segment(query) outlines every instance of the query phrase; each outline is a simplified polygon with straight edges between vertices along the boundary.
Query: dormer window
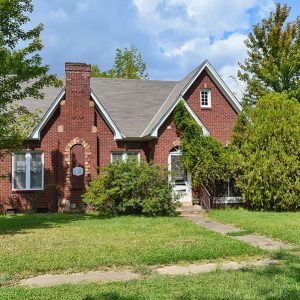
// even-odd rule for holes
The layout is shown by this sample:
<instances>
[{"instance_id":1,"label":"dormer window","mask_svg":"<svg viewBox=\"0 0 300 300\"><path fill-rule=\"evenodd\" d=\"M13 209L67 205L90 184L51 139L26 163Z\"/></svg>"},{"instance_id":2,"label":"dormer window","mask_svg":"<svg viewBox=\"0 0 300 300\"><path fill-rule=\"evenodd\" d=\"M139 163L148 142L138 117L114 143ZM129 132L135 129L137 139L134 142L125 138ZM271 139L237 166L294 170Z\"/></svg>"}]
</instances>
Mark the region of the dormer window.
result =
<instances>
[{"instance_id":1,"label":"dormer window","mask_svg":"<svg viewBox=\"0 0 300 300\"><path fill-rule=\"evenodd\" d=\"M200 94L200 100L201 108L211 108L211 90L209 89L201 89Z\"/></svg>"}]
</instances>

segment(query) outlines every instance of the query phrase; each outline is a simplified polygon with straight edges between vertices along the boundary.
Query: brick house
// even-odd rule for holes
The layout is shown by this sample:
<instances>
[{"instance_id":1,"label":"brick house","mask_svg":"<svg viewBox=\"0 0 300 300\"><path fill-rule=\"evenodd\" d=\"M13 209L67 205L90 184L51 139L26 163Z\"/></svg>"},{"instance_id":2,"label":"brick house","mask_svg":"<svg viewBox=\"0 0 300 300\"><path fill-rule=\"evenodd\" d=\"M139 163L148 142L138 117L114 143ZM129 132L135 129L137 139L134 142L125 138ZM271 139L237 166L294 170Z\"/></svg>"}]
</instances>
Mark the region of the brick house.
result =
<instances>
[{"instance_id":1,"label":"brick house","mask_svg":"<svg viewBox=\"0 0 300 300\"><path fill-rule=\"evenodd\" d=\"M14 209L21 211L57 211L60 202L69 203L72 209L81 205L81 196L90 180L94 178L105 165L119 159L125 159L131 155L136 155L140 158L160 164L168 165L172 170L180 157L178 146L179 137L172 119L172 112L179 101L183 100L187 109L202 128L205 135L212 135L226 145L231 133L234 122L241 108L240 104L207 60L180 81L136 80L118 79L90 78L91 69L90 65L79 63L66 63L65 68L66 73L64 88L47 87L43 91L46 97L42 100L26 99L19 103L32 111L38 107L43 113L42 120L35 127L30 137L24 144L24 150L7 155L0 162L0 175L5 176L5 180L0 180L0 210ZM192 202L191 179L188 174L177 174L174 189L184 191L180 201L185 202Z\"/></svg>"}]
</instances>

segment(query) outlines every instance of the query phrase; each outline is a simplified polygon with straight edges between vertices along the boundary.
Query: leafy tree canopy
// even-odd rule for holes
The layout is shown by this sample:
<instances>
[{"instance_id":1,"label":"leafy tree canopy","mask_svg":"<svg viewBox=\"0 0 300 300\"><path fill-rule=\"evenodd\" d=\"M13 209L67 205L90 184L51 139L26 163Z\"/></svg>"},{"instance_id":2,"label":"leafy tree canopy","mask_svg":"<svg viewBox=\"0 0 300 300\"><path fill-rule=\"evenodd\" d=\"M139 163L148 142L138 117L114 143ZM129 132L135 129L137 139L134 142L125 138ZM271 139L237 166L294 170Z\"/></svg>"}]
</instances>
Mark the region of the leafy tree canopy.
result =
<instances>
[{"instance_id":1,"label":"leafy tree canopy","mask_svg":"<svg viewBox=\"0 0 300 300\"><path fill-rule=\"evenodd\" d=\"M248 55L243 64L240 64L240 69L238 73L238 78L246 83L246 91L244 99L245 104L254 104L262 96L270 92L286 92L291 97L295 97L300 103L300 17L293 21L287 21L291 8L286 5L278 3L275 12L271 12L268 19L264 19L259 23L253 26L253 32L249 33L248 38L245 42L248 49Z\"/></svg>"},{"instance_id":2,"label":"leafy tree canopy","mask_svg":"<svg viewBox=\"0 0 300 300\"><path fill-rule=\"evenodd\" d=\"M114 65L112 69L105 71L101 72L97 65L92 65L92 72L91 77L115 78L136 79L149 79L149 76L146 71L146 64L143 60L141 54L135 46L131 46L130 50L129 48L120 49L116 49Z\"/></svg>"},{"instance_id":3,"label":"leafy tree canopy","mask_svg":"<svg viewBox=\"0 0 300 300\"><path fill-rule=\"evenodd\" d=\"M272 93L262 97L257 103L255 108L249 106L244 113L240 115L234 129L233 140L231 146L234 152L236 166L237 182L242 191L243 195L251 207L257 209L280 210L294 210L300 208L300 104L294 99L289 99L288 93Z\"/></svg>"},{"instance_id":4,"label":"leafy tree canopy","mask_svg":"<svg viewBox=\"0 0 300 300\"><path fill-rule=\"evenodd\" d=\"M48 66L42 64L42 59L39 52L43 47L40 38L40 34L43 29L42 23L28 30L25 30L26 25L30 22L29 14L33 11L33 6L30 0L1 0L0 3L0 157L4 153L6 149L11 149L21 145L23 139L28 128L35 116L35 114L31 116L27 110L23 107L16 105L15 101L23 99L27 97L43 98L43 94L40 90L45 86L53 85L58 86L62 83L53 75L48 74Z\"/></svg>"}]
</instances>

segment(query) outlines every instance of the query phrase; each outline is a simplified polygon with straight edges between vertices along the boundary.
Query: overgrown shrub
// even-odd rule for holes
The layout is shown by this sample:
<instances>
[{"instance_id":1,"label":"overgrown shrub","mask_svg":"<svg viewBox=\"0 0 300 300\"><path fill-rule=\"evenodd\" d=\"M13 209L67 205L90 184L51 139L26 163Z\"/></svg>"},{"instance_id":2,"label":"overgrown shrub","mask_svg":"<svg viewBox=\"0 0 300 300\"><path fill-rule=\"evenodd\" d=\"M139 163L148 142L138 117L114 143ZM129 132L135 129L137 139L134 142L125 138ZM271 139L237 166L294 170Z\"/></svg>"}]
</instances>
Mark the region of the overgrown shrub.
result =
<instances>
[{"instance_id":1,"label":"overgrown shrub","mask_svg":"<svg viewBox=\"0 0 300 300\"><path fill-rule=\"evenodd\" d=\"M300 208L300 104L295 100L289 100L286 94L273 93L263 97L259 100L255 108L248 108L245 112L240 115L233 132L233 139L231 147L235 152L236 168L237 182L242 192L250 207L255 209L278 210L295 210Z\"/></svg>"},{"instance_id":2,"label":"overgrown shrub","mask_svg":"<svg viewBox=\"0 0 300 300\"><path fill-rule=\"evenodd\" d=\"M216 191L216 188L219 182L226 179L227 173L227 160L228 156L222 144L212 136L204 136L201 128L198 124L192 117L185 107L182 101L178 103L178 104L174 112L174 120L177 130L180 134L183 164L185 168L191 175L193 188L196 190L201 187L202 183L213 195Z\"/></svg>"},{"instance_id":3,"label":"overgrown shrub","mask_svg":"<svg viewBox=\"0 0 300 300\"><path fill-rule=\"evenodd\" d=\"M95 178L91 183L87 191L83 196L84 202L89 203L102 213L108 215L130 214L154 216L161 215L176 215L177 200L172 195L172 186L168 179L169 173L166 168L156 165L148 164L143 161L139 162L134 158L130 158L127 162L123 161L118 161L109 165L102 174Z\"/></svg>"}]
</instances>

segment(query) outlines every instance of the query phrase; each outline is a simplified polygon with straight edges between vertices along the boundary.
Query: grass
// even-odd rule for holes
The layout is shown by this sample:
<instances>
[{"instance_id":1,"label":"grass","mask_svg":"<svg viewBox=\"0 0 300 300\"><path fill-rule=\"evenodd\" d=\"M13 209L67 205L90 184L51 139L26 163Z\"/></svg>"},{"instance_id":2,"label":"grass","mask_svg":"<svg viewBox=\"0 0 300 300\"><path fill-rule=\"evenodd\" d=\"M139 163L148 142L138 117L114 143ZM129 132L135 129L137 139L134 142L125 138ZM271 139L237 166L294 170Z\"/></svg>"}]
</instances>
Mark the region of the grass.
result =
<instances>
[{"instance_id":1,"label":"grass","mask_svg":"<svg viewBox=\"0 0 300 300\"><path fill-rule=\"evenodd\" d=\"M147 270L144 266L185 262L192 262L202 260L212 260L233 257L242 258L246 256L263 255L262 251L246 244L207 230L196 225L191 222L179 217L169 218L165 217L151 218L127 216L109 219L102 219L94 215L76 215L47 214L43 215L30 215L0 216L0 275L3 281L10 277L17 279L27 277L32 275L60 271L74 272L84 270L101 269L118 267L140 269L147 274Z\"/></svg>"},{"instance_id":2,"label":"grass","mask_svg":"<svg viewBox=\"0 0 300 300\"><path fill-rule=\"evenodd\" d=\"M234 300L247 299L251 300L260 299L288 299L295 300L300 299L300 265L294 261L292 265L288 262L282 265L259 268L248 269L237 271L220 271L204 274L184 276L155 276L123 283L110 283L69 285L65 285L48 288L25 288L17 287L0 289L0 300L14 299L23 300L27 299L40 300L60 299L63 300L111 300L158 299L162 300L167 299L183 300L202 299L223 299Z\"/></svg>"},{"instance_id":3,"label":"grass","mask_svg":"<svg viewBox=\"0 0 300 300\"><path fill-rule=\"evenodd\" d=\"M250 233L256 233L265 235L296 245L298 249L300 246L300 212L287 212L283 213L273 212L251 211L246 210L242 209L227 209L223 210L211 210L208 214L209 218L228 224L233 224L241 228Z\"/></svg>"}]
</instances>

